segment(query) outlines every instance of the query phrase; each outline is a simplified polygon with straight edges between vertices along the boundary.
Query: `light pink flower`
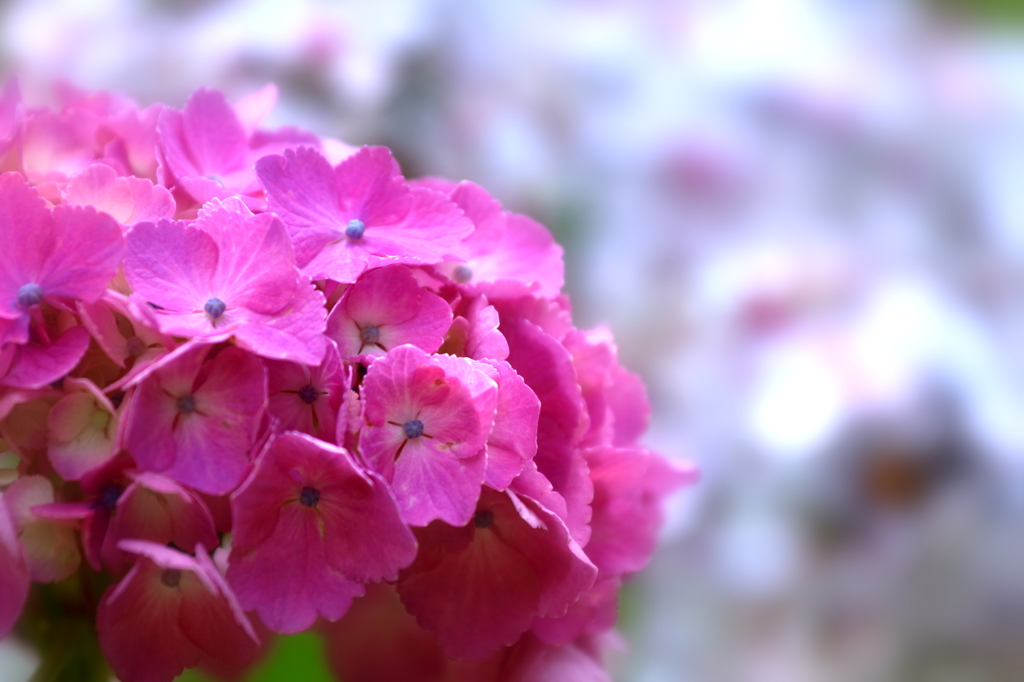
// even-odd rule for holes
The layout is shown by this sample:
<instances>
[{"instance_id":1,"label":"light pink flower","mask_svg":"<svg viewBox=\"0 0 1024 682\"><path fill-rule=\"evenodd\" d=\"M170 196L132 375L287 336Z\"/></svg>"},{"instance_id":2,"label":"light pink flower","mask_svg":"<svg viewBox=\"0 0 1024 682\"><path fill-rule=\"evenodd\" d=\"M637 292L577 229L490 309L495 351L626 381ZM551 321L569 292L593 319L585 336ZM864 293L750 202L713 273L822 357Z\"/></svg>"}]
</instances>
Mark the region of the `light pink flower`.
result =
<instances>
[{"instance_id":1,"label":"light pink flower","mask_svg":"<svg viewBox=\"0 0 1024 682\"><path fill-rule=\"evenodd\" d=\"M2 497L0 497L0 639L6 637L20 616L29 591L29 571L22 548L18 541L16 528Z\"/></svg>"},{"instance_id":2,"label":"light pink flower","mask_svg":"<svg viewBox=\"0 0 1024 682\"><path fill-rule=\"evenodd\" d=\"M120 229L112 218L91 208L59 206L50 211L36 190L28 185L17 172L0 175L0 272L0 344L28 342L31 314L43 302L59 302L70 299L93 301L98 299L115 273L123 252L123 242Z\"/></svg>"},{"instance_id":3,"label":"light pink flower","mask_svg":"<svg viewBox=\"0 0 1024 682\"><path fill-rule=\"evenodd\" d=\"M118 177L117 173L111 166L101 163L94 163L68 181L63 193L64 202L69 205L90 206L113 217L123 227L146 221L153 222L174 217L175 205L172 195L166 188L154 185L150 180L131 176Z\"/></svg>"},{"instance_id":4,"label":"light pink flower","mask_svg":"<svg viewBox=\"0 0 1024 682\"><path fill-rule=\"evenodd\" d=\"M5 505L16 530L18 541L22 546L30 577L33 582L58 582L70 576L77 570L81 560L73 527L67 523L51 520L37 515L32 508L38 505L48 505L54 502L53 486L45 477L33 475L21 477L8 488L0 501Z\"/></svg>"},{"instance_id":5,"label":"light pink flower","mask_svg":"<svg viewBox=\"0 0 1024 682\"><path fill-rule=\"evenodd\" d=\"M563 248L558 245L545 227L527 216L504 211L499 203L484 189L472 182L464 181L451 189L448 193L451 200L457 204L474 224L474 231L466 241L467 253L465 263L448 262L441 266L442 271L459 284L470 284L485 291L494 283L512 281L524 284L531 293L548 298L558 296L564 283Z\"/></svg>"},{"instance_id":6,"label":"light pink flower","mask_svg":"<svg viewBox=\"0 0 1024 682\"><path fill-rule=\"evenodd\" d=\"M87 379L67 377L62 384L67 394L51 408L47 419L48 439L47 456L55 471L67 480L77 480L89 471L101 466L113 458L119 448L119 437L120 413L98 387Z\"/></svg>"},{"instance_id":7,"label":"light pink flower","mask_svg":"<svg viewBox=\"0 0 1024 682\"><path fill-rule=\"evenodd\" d=\"M486 470L486 442L493 426L497 404L497 383L473 361L452 356L430 356L414 346L404 345L391 350L385 357L374 362L366 375L361 393L366 423L360 437L360 452L371 468L382 474L391 485L405 521L413 525L425 525L436 518L460 526L472 518Z\"/></svg>"},{"instance_id":8,"label":"light pink flower","mask_svg":"<svg viewBox=\"0 0 1024 682\"><path fill-rule=\"evenodd\" d=\"M126 277L136 294L156 308L155 318L162 332L185 337L221 337L234 334L239 344L263 356L314 365L320 362L324 351L323 333L326 315L323 297L296 269L291 243L280 221L271 214L253 215L235 202L208 206L194 223L175 222L139 223L127 235Z\"/></svg>"}]
</instances>

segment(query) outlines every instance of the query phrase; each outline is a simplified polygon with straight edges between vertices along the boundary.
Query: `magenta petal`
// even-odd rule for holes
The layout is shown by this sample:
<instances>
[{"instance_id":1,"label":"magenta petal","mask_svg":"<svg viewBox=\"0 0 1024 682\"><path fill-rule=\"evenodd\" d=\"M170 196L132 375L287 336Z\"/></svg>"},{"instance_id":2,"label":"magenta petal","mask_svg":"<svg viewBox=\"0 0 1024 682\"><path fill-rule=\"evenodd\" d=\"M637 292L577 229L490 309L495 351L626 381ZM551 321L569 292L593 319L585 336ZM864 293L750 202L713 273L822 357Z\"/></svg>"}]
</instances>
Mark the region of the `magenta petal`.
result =
<instances>
[{"instance_id":1,"label":"magenta petal","mask_svg":"<svg viewBox=\"0 0 1024 682\"><path fill-rule=\"evenodd\" d=\"M159 682L169 682L186 668L197 666L204 657L220 659L236 657L240 648L256 646L254 633L208 559L202 560L146 541L122 541L120 548L141 555L127 576L119 583L108 588L97 611L96 627L101 649L120 679Z\"/></svg>"},{"instance_id":2,"label":"magenta petal","mask_svg":"<svg viewBox=\"0 0 1024 682\"><path fill-rule=\"evenodd\" d=\"M422 546L417 559L399 578L398 591L403 602L422 627L435 632L441 645L449 656L483 661L502 645L511 644L530 626L535 616L561 616L580 593L592 586L597 571L570 537L563 524L553 515L510 494L484 490L472 524L452 530L465 536L462 542L437 541L443 537L433 525L417 533Z\"/></svg>"},{"instance_id":3,"label":"magenta petal","mask_svg":"<svg viewBox=\"0 0 1024 682\"><path fill-rule=\"evenodd\" d=\"M218 246L219 257L216 272L211 283L211 292L231 307L244 307L257 313L268 314L278 311L291 299L299 278L295 263L292 245L281 221L271 214L253 215L247 211L236 211L227 206L218 206L210 210L205 209L194 225L213 237Z\"/></svg>"},{"instance_id":4,"label":"magenta petal","mask_svg":"<svg viewBox=\"0 0 1024 682\"><path fill-rule=\"evenodd\" d=\"M155 224L146 222L135 225L127 234L127 254L125 258L125 274L133 290L145 300L166 309L179 312L201 311L206 300L214 294L213 285L220 252L214 239L202 230L183 222L161 221Z\"/></svg>"},{"instance_id":5,"label":"magenta petal","mask_svg":"<svg viewBox=\"0 0 1024 682\"><path fill-rule=\"evenodd\" d=\"M237 114L220 91L201 87L190 96L183 109L182 127L191 156L200 175L229 171L241 167L246 159L247 136ZM192 174L174 170L180 176Z\"/></svg>"},{"instance_id":6,"label":"magenta petal","mask_svg":"<svg viewBox=\"0 0 1024 682\"><path fill-rule=\"evenodd\" d=\"M329 163L318 151L309 147L300 147L295 150L286 150L283 156L277 155L264 156L255 163L256 173L267 193L270 207L285 223L294 242L298 266L303 267L328 243L341 237L346 224L339 212L337 180Z\"/></svg>"},{"instance_id":7,"label":"magenta petal","mask_svg":"<svg viewBox=\"0 0 1024 682\"><path fill-rule=\"evenodd\" d=\"M6 637L20 616L29 591L29 576L28 569L22 549L18 542L14 525L6 507L0 500L0 639Z\"/></svg>"},{"instance_id":8,"label":"magenta petal","mask_svg":"<svg viewBox=\"0 0 1024 682\"><path fill-rule=\"evenodd\" d=\"M695 480L695 471L674 467L662 458L645 450L606 446L585 450L584 455L590 467L590 474L594 487L592 533L586 552L605 574L618 575L635 572L643 568L650 559L662 521L661 500L671 492Z\"/></svg>"},{"instance_id":9,"label":"magenta petal","mask_svg":"<svg viewBox=\"0 0 1024 682\"><path fill-rule=\"evenodd\" d=\"M326 323L325 296L310 282L303 278L295 289L293 297L281 310L269 315L250 314L242 325L232 330L239 345L265 357L312 365L318 364L323 356L328 342L323 333Z\"/></svg>"},{"instance_id":10,"label":"magenta petal","mask_svg":"<svg viewBox=\"0 0 1024 682\"><path fill-rule=\"evenodd\" d=\"M85 353L89 345L90 335L84 326L74 326L65 331L52 343L46 346L33 343L15 347L10 371L0 381L4 385L20 388L42 388L60 379L73 369Z\"/></svg>"},{"instance_id":11,"label":"magenta petal","mask_svg":"<svg viewBox=\"0 0 1024 682\"><path fill-rule=\"evenodd\" d=\"M459 526L470 519L482 483L486 460L483 449L493 423L497 400L497 384L471 360L449 356L430 356L414 346L404 345L394 349L371 366L364 381L362 396L364 402L366 423L360 438L360 451L370 467L382 474L391 484L405 520L413 525L423 525L438 517ZM407 436L406 425L418 423L419 435Z\"/></svg>"},{"instance_id":12,"label":"magenta petal","mask_svg":"<svg viewBox=\"0 0 1024 682\"><path fill-rule=\"evenodd\" d=\"M155 186L147 179L128 176L119 177L114 169L105 164L97 163L91 165L82 173L70 179L64 194L65 201L69 204L82 206L89 205L112 216L121 225L133 225L139 222L173 218L175 210L175 204L171 193L163 187Z\"/></svg>"},{"instance_id":13,"label":"magenta petal","mask_svg":"<svg viewBox=\"0 0 1024 682\"><path fill-rule=\"evenodd\" d=\"M170 356L143 376L136 390L127 420L124 445L142 468L163 473L198 490L213 494L228 493L236 487L250 470L250 453L256 442L256 433L266 401L266 371L259 359L238 348L226 348L209 361L203 362L209 352L209 346L199 346L179 355ZM179 398L192 397L191 410L183 412L179 407Z\"/></svg>"},{"instance_id":14,"label":"magenta petal","mask_svg":"<svg viewBox=\"0 0 1024 682\"><path fill-rule=\"evenodd\" d=\"M119 541L127 539L147 540L165 546L171 543L182 549L193 548L198 544L208 551L215 549L219 543L211 513L201 499L173 481L158 474L145 472L135 476L135 480L118 499L117 510L108 527L105 544L104 559L112 570L120 574L127 568L127 558L116 548Z\"/></svg>"},{"instance_id":15,"label":"magenta petal","mask_svg":"<svg viewBox=\"0 0 1024 682\"><path fill-rule=\"evenodd\" d=\"M3 235L4 248L0 250L0 314L7 316L21 315L22 311L15 308L17 290L24 283L35 282L47 258L54 249L52 224L51 217L44 201L19 173L0 174L0 235Z\"/></svg>"},{"instance_id":16,"label":"magenta petal","mask_svg":"<svg viewBox=\"0 0 1024 682\"><path fill-rule=\"evenodd\" d=\"M112 218L89 207L58 206L53 209L53 231L54 249L47 259L36 280L43 290L44 294L79 299L91 302L99 298L105 290L107 284L115 275L123 254L124 246L120 228Z\"/></svg>"},{"instance_id":17,"label":"magenta petal","mask_svg":"<svg viewBox=\"0 0 1024 682\"><path fill-rule=\"evenodd\" d=\"M532 459L537 451L537 427L540 410L540 402L535 394L507 362L491 360L485 363L494 368L498 391L497 409L494 424L487 441L487 465L485 483L498 491L508 487L514 478L520 474L526 462Z\"/></svg>"},{"instance_id":18,"label":"magenta petal","mask_svg":"<svg viewBox=\"0 0 1024 682\"><path fill-rule=\"evenodd\" d=\"M400 519L395 503L385 483L378 477L362 473L345 451L302 434L288 433L271 441L246 484L232 496L235 530L227 577L244 607L256 609L267 626L278 632L298 632L312 625L318 613L331 621L341 617L355 596L362 594L362 580L395 579L398 570L412 561L416 551L415 540Z\"/></svg>"},{"instance_id":19,"label":"magenta petal","mask_svg":"<svg viewBox=\"0 0 1024 682\"><path fill-rule=\"evenodd\" d=\"M402 344L412 344L428 352L434 352L440 347L452 318L450 307L438 296L420 287L409 268L401 265L391 265L366 272L345 293L328 318L327 334L338 343L340 351L345 358L361 355L382 355L388 350Z\"/></svg>"},{"instance_id":20,"label":"magenta petal","mask_svg":"<svg viewBox=\"0 0 1024 682\"><path fill-rule=\"evenodd\" d=\"M573 448L578 443L586 424L585 404L570 354L564 347L537 326L521 318L503 318L501 328L509 343L510 350L508 361L542 402L538 426L538 452L536 456L537 467L550 480L556 491L562 492L568 483L573 457Z\"/></svg>"}]
</instances>

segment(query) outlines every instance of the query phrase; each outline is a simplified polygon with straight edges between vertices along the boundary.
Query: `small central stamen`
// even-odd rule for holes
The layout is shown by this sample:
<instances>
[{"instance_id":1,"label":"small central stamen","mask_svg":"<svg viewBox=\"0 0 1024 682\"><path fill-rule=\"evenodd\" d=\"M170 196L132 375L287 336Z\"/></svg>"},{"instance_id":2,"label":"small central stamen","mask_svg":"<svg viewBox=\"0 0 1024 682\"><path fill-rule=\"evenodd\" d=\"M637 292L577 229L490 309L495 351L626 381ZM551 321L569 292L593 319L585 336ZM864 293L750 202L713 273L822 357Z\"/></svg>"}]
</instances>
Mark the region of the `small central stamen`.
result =
<instances>
[{"instance_id":1,"label":"small central stamen","mask_svg":"<svg viewBox=\"0 0 1024 682\"><path fill-rule=\"evenodd\" d=\"M134 357L139 357L146 351L146 343L136 335L126 339L126 351L129 356Z\"/></svg>"},{"instance_id":2,"label":"small central stamen","mask_svg":"<svg viewBox=\"0 0 1024 682\"><path fill-rule=\"evenodd\" d=\"M298 391L298 395L302 401L309 405L311 405L316 402L320 394L318 390L311 385L302 386Z\"/></svg>"},{"instance_id":3,"label":"small central stamen","mask_svg":"<svg viewBox=\"0 0 1024 682\"><path fill-rule=\"evenodd\" d=\"M411 420L404 423L403 428L406 438L410 439L414 439L422 436L424 429L423 423L419 420Z\"/></svg>"},{"instance_id":4,"label":"small central stamen","mask_svg":"<svg viewBox=\"0 0 1024 682\"><path fill-rule=\"evenodd\" d=\"M211 318L216 320L222 316L226 309L226 304L218 298L212 296L204 305L204 310Z\"/></svg>"},{"instance_id":5,"label":"small central stamen","mask_svg":"<svg viewBox=\"0 0 1024 682\"><path fill-rule=\"evenodd\" d=\"M365 226L362 220L354 219L349 221L345 229L345 236L353 240L359 240L364 236L365 230Z\"/></svg>"},{"instance_id":6,"label":"small central stamen","mask_svg":"<svg viewBox=\"0 0 1024 682\"><path fill-rule=\"evenodd\" d=\"M307 486L302 489L300 496L300 503L305 506L312 508L316 507L320 498L320 493L317 489Z\"/></svg>"},{"instance_id":7,"label":"small central stamen","mask_svg":"<svg viewBox=\"0 0 1024 682\"><path fill-rule=\"evenodd\" d=\"M125 490L124 486L113 482L108 482L102 488L98 499L99 505L108 510L114 509L118 500Z\"/></svg>"},{"instance_id":8,"label":"small central stamen","mask_svg":"<svg viewBox=\"0 0 1024 682\"><path fill-rule=\"evenodd\" d=\"M491 527L494 522L494 515L492 511L485 509L478 510L474 516L473 521L476 528L485 529Z\"/></svg>"},{"instance_id":9,"label":"small central stamen","mask_svg":"<svg viewBox=\"0 0 1024 682\"><path fill-rule=\"evenodd\" d=\"M187 414L194 412L196 408L195 399L193 395L185 395L177 398L177 408L179 412Z\"/></svg>"},{"instance_id":10,"label":"small central stamen","mask_svg":"<svg viewBox=\"0 0 1024 682\"><path fill-rule=\"evenodd\" d=\"M472 279L473 273L471 269L464 265L458 265L453 271L453 279L458 283L463 284L467 283Z\"/></svg>"},{"instance_id":11,"label":"small central stamen","mask_svg":"<svg viewBox=\"0 0 1024 682\"><path fill-rule=\"evenodd\" d=\"M360 330L360 335L361 341L365 344L375 344L379 342L380 336L380 331L378 327L373 325L367 325Z\"/></svg>"},{"instance_id":12,"label":"small central stamen","mask_svg":"<svg viewBox=\"0 0 1024 682\"><path fill-rule=\"evenodd\" d=\"M161 575L161 582L168 587L176 587L179 585L181 578L181 571L177 569L165 569Z\"/></svg>"},{"instance_id":13,"label":"small central stamen","mask_svg":"<svg viewBox=\"0 0 1024 682\"><path fill-rule=\"evenodd\" d=\"M18 302L22 307L27 308L37 305L42 302L43 296L41 288L37 283L29 283L21 286L17 293L17 298Z\"/></svg>"}]
</instances>

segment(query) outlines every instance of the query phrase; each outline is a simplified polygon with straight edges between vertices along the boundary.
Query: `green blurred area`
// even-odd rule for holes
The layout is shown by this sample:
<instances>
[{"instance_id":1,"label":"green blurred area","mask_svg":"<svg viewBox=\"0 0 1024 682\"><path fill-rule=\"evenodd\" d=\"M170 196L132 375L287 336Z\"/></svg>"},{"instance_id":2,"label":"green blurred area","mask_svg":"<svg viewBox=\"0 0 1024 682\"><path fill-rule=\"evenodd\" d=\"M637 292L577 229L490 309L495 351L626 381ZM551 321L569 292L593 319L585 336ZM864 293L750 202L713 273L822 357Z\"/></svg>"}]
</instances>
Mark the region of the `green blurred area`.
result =
<instances>
[{"instance_id":1,"label":"green blurred area","mask_svg":"<svg viewBox=\"0 0 1024 682\"><path fill-rule=\"evenodd\" d=\"M298 680L305 682L333 682L334 679L329 672L324 659L322 638L310 631L300 634L276 637L267 656L242 678L246 682L278 682ZM196 670L188 670L177 678L177 682L216 682L215 679Z\"/></svg>"},{"instance_id":2,"label":"green blurred area","mask_svg":"<svg viewBox=\"0 0 1024 682\"><path fill-rule=\"evenodd\" d=\"M1016 30L1024 28L1024 0L930 0L929 4L940 10L958 17L983 23L991 26L1009 28Z\"/></svg>"}]
</instances>

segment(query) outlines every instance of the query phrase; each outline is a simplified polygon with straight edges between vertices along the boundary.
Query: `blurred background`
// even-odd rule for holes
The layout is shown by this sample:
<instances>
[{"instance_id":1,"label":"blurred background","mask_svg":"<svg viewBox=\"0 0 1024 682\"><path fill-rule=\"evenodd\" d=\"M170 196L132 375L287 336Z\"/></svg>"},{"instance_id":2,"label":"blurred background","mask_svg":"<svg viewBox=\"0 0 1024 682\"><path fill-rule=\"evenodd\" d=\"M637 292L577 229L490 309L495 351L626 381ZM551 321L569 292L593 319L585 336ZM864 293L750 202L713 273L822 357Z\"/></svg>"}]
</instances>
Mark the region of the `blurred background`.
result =
<instances>
[{"instance_id":1,"label":"blurred background","mask_svg":"<svg viewBox=\"0 0 1024 682\"><path fill-rule=\"evenodd\" d=\"M661 550L624 594L620 617L623 645L610 664L621 682L980 682L1024 679L1024 4L1018 0L523 0L233 1L27 0L0 2L0 71L20 74L29 102L47 103L54 79L179 106L198 85L217 86L236 99L274 80L282 92L269 124L293 123L353 143L388 144L410 177L428 174L475 180L510 208L542 220L566 248L568 285L578 326L609 325L626 366L644 375L655 407L648 444L671 457L699 462L704 479L671 503Z\"/></svg>"}]
</instances>

